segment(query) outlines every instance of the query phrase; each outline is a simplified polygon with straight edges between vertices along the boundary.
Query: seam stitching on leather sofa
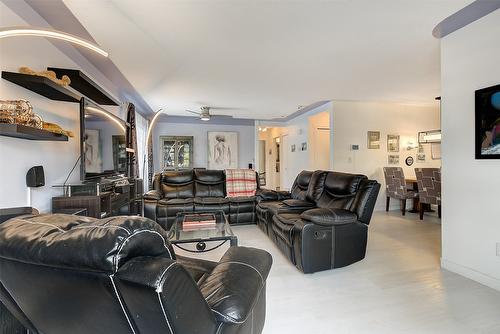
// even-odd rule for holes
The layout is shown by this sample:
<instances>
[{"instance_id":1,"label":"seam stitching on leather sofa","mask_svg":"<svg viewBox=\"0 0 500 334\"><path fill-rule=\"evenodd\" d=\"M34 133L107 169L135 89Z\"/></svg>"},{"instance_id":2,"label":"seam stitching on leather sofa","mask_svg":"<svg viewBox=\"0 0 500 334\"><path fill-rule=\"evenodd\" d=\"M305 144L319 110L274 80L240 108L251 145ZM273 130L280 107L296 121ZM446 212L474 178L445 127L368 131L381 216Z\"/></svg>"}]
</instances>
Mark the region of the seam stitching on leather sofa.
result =
<instances>
[{"instance_id":1,"label":"seam stitching on leather sofa","mask_svg":"<svg viewBox=\"0 0 500 334\"><path fill-rule=\"evenodd\" d=\"M170 258L173 259L170 251L167 245L164 237L159 233L155 231L149 230L139 230L130 235L123 241L118 249L118 253L114 255L113 260L114 265L115 269L115 273L118 270L119 258L118 258L126 243L133 237L138 234L143 233L152 233L157 235L163 240L163 244L169 254Z\"/></svg>"},{"instance_id":2,"label":"seam stitching on leather sofa","mask_svg":"<svg viewBox=\"0 0 500 334\"><path fill-rule=\"evenodd\" d=\"M253 266L249 264L237 261L228 261L226 262L221 262L224 264L238 264L249 267L256 271L260 277L263 284L264 282L264 280L262 274Z\"/></svg>"},{"instance_id":3,"label":"seam stitching on leather sofa","mask_svg":"<svg viewBox=\"0 0 500 334\"><path fill-rule=\"evenodd\" d=\"M114 281L114 274L113 274L109 276L109 277L111 281L116 297L118 300L122 310L126 318L131 330L133 334L136 334L128 315L126 311L122 301L120 297Z\"/></svg>"},{"instance_id":4,"label":"seam stitching on leather sofa","mask_svg":"<svg viewBox=\"0 0 500 334\"><path fill-rule=\"evenodd\" d=\"M66 231L55 225L47 223L39 222L32 222L27 220L21 219L17 219L19 220L26 223L34 225L42 225L49 226L55 228L61 232L66 232Z\"/></svg>"},{"instance_id":5,"label":"seam stitching on leather sofa","mask_svg":"<svg viewBox=\"0 0 500 334\"><path fill-rule=\"evenodd\" d=\"M172 329L171 325L169 321L164 307L163 302L162 302L160 293L157 293L158 298L163 314L169 328L171 334L175 334L174 333Z\"/></svg>"},{"instance_id":6,"label":"seam stitching on leather sofa","mask_svg":"<svg viewBox=\"0 0 500 334\"><path fill-rule=\"evenodd\" d=\"M156 292L162 292L162 286L160 285L162 281L164 276L171 267L177 263L175 262L173 262L166 268L160 276L158 280L155 283Z\"/></svg>"}]
</instances>

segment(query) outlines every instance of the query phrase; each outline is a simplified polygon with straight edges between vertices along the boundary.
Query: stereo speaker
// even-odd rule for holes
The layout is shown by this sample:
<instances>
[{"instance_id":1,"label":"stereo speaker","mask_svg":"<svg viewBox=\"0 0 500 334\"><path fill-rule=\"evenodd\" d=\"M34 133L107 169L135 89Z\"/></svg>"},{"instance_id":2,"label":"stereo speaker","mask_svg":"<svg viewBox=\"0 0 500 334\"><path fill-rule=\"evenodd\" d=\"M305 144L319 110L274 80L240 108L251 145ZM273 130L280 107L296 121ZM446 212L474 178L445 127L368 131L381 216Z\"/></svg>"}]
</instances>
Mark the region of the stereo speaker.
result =
<instances>
[{"instance_id":1,"label":"stereo speaker","mask_svg":"<svg viewBox=\"0 0 500 334\"><path fill-rule=\"evenodd\" d=\"M28 171L26 175L26 183L27 187L40 187L45 185L45 179L43 166L32 166Z\"/></svg>"}]
</instances>

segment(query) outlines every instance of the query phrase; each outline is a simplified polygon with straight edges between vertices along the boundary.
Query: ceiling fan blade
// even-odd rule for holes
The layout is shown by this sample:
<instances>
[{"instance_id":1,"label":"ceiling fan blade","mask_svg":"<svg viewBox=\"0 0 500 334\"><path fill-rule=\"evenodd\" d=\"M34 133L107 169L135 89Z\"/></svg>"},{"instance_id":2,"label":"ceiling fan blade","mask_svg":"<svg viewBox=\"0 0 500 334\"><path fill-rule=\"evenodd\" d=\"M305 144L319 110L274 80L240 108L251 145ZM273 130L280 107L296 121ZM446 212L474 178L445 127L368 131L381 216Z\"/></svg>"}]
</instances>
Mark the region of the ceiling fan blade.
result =
<instances>
[{"instance_id":1,"label":"ceiling fan blade","mask_svg":"<svg viewBox=\"0 0 500 334\"><path fill-rule=\"evenodd\" d=\"M202 114L201 113L190 110L188 110L186 109L185 111L198 115Z\"/></svg>"},{"instance_id":2,"label":"ceiling fan blade","mask_svg":"<svg viewBox=\"0 0 500 334\"><path fill-rule=\"evenodd\" d=\"M245 108L233 107L220 107L214 106L216 107L210 107L211 110L245 110Z\"/></svg>"}]
</instances>

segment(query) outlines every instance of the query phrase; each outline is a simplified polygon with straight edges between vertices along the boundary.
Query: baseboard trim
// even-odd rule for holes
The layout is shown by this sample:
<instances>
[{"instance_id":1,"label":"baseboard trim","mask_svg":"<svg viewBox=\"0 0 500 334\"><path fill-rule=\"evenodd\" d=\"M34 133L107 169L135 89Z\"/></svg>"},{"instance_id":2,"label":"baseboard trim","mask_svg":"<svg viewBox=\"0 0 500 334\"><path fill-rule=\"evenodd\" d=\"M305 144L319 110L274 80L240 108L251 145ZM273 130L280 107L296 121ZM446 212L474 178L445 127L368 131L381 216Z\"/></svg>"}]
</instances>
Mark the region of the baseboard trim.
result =
<instances>
[{"instance_id":1,"label":"baseboard trim","mask_svg":"<svg viewBox=\"0 0 500 334\"><path fill-rule=\"evenodd\" d=\"M496 290L500 291L500 279L490 276L470 268L445 259L441 258L441 266L442 268L455 273L480 283Z\"/></svg>"}]
</instances>

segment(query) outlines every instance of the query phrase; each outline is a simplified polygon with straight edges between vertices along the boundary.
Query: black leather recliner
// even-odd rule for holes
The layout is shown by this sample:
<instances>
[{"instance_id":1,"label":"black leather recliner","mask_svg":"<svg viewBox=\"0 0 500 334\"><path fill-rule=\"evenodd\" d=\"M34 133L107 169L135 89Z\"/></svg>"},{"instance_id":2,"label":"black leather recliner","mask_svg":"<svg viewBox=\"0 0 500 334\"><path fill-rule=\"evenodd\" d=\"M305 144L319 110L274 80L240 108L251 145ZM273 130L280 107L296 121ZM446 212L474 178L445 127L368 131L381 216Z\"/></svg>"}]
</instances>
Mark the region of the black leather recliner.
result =
<instances>
[{"instance_id":1,"label":"black leather recliner","mask_svg":"<svg viewBox=\"0 0 500 334\"><path fill-rule=\"evenodd\" d=\"M165 231L156 223L146 218L136 217L114 217L100 220L93 218L58 214L14 218L0 225L0 300L32 333L63 334L183 333L261 333L264 324L265 314L265 284L273 260L267 252L253 248L231 247L218 263L186 258L176 258Z\"/></svg>"},{"instance_id":2,"label":"black leather recliner","mask_svg":"<svg viewBox=\"0 0 500 334\"><path fill-rule=\"evenodd\" d=\"M177 213L182 212L207 212L217 210L221 210L228 215L230 224L246 224L255 222L255 196L243 197L226 198L225 181L226 183L225 172L222 170L186 170L184 171L166 171L156 174L153 179L153 189L144 195L144 215L149 218L155 220L167 230L170 228L175 221Z\"/></svg>"},{"instance_id":3,"label":"black leather recliner","mask_svg":"<svg viewBox=\"0 0 500 334\"><path fill-rule=\"evenodd\" d=\"M269 236L296 267L305 273L310 273L345 266L364 259L366 251L368 226L381 185L376 180L369 180L363 175L321 171L310 172L302 171L295 181L290 194L277 193L273 195L270 191L265 198L261 197L257 207L259 225ZM278 198L290 198L281 200Z\"/></svg>"}]
</instances>

